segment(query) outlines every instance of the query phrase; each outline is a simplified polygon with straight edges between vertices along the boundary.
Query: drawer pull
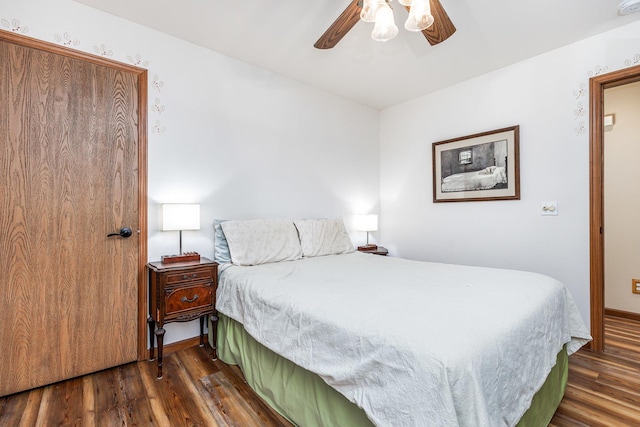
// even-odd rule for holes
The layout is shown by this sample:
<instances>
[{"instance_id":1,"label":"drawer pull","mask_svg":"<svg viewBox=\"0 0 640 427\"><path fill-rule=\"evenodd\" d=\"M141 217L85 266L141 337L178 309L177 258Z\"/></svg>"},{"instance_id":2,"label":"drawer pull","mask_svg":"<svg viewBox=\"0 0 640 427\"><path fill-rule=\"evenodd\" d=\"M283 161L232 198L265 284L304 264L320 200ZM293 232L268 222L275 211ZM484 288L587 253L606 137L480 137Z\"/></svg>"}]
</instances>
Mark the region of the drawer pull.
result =
<instances>
[{"instance_id":1,"label":"drawer pull","mask_svg":"<svg viewBox=\"0 0 640 427\"><path fill-rule=\"evenodd\" d=\"M190 275L184 274L183 274L182 278L185 280L191 279L195 279L197 277L197 273L196 275L195 273Z\"/></svg>"},{"instance_id":2,"label":"drawer pull","mask_svg":"<svg viewBox=\"0 0 640 427\"><path fill-rule=\"evenodd\" d=\"M185 296L184 295L181 299L181 302L185 302L190 303L196 301L199 297L198 293L191 298L190 299Z\"/></svg>"}]
</instances>

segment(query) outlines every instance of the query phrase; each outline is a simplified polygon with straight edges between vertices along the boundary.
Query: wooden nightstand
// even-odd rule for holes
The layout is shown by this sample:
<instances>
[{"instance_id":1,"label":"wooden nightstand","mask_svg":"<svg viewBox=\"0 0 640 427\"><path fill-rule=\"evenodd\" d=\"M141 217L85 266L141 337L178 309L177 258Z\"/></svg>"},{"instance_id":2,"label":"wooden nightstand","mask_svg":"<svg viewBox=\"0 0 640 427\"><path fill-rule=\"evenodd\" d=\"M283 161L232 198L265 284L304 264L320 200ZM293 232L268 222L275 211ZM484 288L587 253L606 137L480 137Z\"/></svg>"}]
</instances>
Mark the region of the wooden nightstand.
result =
<instances>
[{"instance_id":1,"label":"wooden nightstand","mask_svg":"<svg viewBox=\"0 0 640 427\"><path fill-rule=\"evenodd\" d=\"M203 257L199 261L194 261L165 264L159 261L147 264L149 279L149 313L148 320L150 335L150 359L154 360L154 351L155 337L158 343L158 356L157 360L158 372L158 379L162 378L163 342L165 332L164 323L189 321L200 318L200 346L204 346L204 326L207 316L211 316L212 327L216 327L217 319L215 308L215 297L217 285L217 263ZM216 358L216 349L214 348L212 357Z\"/></svg>"},{"instance_id":2,"label":"wooden nightstand","mask_svg":"<svg viewBox=\"0 0 640 427\"><path fill-rule=\"evenodd\" d=\"M385 256L388 254L388 250L385 248L381 246L376 246L375 248L369 249L370 248L364 249L358 248L358 251L365 253L369 253L372 254Z\"/></svg>"}]
</instances>

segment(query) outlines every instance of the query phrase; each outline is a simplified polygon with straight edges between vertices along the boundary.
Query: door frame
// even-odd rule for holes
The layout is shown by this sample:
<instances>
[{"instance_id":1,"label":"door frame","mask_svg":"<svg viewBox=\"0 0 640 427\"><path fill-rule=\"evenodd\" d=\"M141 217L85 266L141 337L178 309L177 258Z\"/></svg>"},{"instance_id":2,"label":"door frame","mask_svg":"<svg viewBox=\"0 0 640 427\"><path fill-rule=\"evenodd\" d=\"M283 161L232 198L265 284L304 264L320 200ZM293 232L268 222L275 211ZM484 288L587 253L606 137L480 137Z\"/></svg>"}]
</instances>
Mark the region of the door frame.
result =
<instances>
[{"instance_id":1,"label":"door frame","mask_svg":"<svg viewBox=\"0 0 640 427\"><path fill-rule=\"evenodd\" d=\"M135 75L137 82L138 112L137 116L138 122L138 237L137 273L138 319L137 333L138 337L137 353L139 360L148 359L147 314L147 306L146 267L148 255L148 229L147 225L148 219L147 160L148 87L147 70L127 64L44 41L0 29L0 40L26 47L75 59L110 68Z\"/></svg>"},{"instance_id":2,"label":"door frame","mask_svg":"<svg viewBox=\"0 0 640 427\"><path fill-rule=\"evenodd\" d=\"M604 112L604 93L606 89L640 81L640 65L593 77L589 81L590 113L590 317L592 341L591 346L592 351L604 351L604 285L604 181L604 128L603 124Z\"/></svg>"}]
</instances>

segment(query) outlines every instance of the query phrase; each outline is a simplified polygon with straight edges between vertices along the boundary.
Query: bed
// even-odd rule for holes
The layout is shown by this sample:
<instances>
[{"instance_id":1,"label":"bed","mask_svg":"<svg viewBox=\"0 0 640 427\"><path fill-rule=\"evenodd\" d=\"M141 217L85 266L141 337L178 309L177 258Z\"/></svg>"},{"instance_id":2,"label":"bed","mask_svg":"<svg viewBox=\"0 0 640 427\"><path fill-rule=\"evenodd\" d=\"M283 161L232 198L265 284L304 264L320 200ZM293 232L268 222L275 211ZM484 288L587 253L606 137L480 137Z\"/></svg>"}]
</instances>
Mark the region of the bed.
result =
<instances>
[{"instance_id":1,"label":"bed","mask_svg":"<svg viewBox=\"0 0 640 427\"><path fill-rule=\"evenodd\" d=\"M296 425L305 426L450 426L540 426L549 421L565 390L567 358L591 338L567 289L559 282L543 275L516 271L420 262L354 252L341 220L257 220L221 222L218 230L226 238L230 256L222 261L216 304L220 316L217 341L218 355L224 362L240 365L249 384L272 406ZM216 230L216 254L220 239Z\"/></svg>"},{"instance_id":2,"label":"bed","mask_svg":"<svg viewBox=\"0 0 640 427\"><path fill-rule=\"evenodd\" d=\"M492 166L477 171L461 173L450 175L442 179L441 192L453 192L466 191L485 190L493 188L497 185L507 183L507 175L504 167Z\"/></svg>"}]
</instances>

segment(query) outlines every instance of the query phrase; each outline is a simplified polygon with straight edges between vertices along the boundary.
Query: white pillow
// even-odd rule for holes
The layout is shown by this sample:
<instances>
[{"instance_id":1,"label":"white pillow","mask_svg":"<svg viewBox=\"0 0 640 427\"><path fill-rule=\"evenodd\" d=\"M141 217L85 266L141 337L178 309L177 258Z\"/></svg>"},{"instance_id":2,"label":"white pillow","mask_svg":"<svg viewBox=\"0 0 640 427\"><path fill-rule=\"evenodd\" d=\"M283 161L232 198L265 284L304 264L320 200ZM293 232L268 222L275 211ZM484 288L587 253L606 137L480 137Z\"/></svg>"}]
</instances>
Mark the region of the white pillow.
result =
<instances>
[{"instance_id":1,"label":"white pillow","mask_svg":"<svg viewBox=\"0 0 640 427\"><path fill-rule=\"evenodd\" d=\"M298 220L294 222L299 234L303 255L305 257L311 257L354 252L354 248L352 243L346 230L342 219L318 219Z\"/></svg>"},{"instance_id":2,"label":"white pillow","mask_svg":"<svg viewBox=\"0 0 640 427\"><path fill-rule=\"evenodd\" d=\"M225 220L214 219L214 260L221 264L230 263L231 261L228 244L225 236L223 231L221 227L221 223L227 221Z\"/></svg>"},{"instance_id":3,"label":"white pillow","mask_svg":"<svg viewBox=\"0 0 640 427\"><path fill-rule=\"evenodd\" d=\"M280 219L241 220L224 221L220 224L228 243L232 263L236 265L252 265L300 259L302 255L302 251L296 228L293 221Z\"/></svg>"}]
</instances>

